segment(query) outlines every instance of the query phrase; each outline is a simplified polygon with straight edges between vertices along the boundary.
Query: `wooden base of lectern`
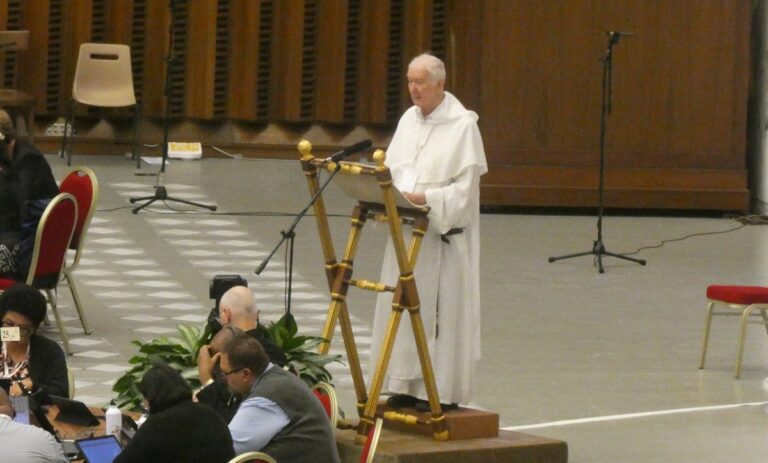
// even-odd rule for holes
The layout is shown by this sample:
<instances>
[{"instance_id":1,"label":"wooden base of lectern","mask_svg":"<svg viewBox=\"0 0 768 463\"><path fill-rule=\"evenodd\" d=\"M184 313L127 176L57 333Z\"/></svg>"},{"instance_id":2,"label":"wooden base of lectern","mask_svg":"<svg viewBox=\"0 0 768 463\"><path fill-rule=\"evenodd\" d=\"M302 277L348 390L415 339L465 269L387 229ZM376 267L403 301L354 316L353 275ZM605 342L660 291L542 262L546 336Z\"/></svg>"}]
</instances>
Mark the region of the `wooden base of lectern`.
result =
<instances>
[{"instance_id":1,"label":"wooden base of lectern","mask_svg":"<svg viewBox=\"0 0 768 463\"><path fill-rule=\"evenodd\" d=\"M499 435L499 415L496 413L460 407L459 409L444 411L449 436L449 440L457 440L481 438L493 438ZM432 425L427 423L431 416L430 412L419 412L410 408L393 409L387 406L385 402L380 402L377 407L376 416L384 416L384 413L392 411L418 417L419 423L411 425L396 421L384 420L384 428L407 433L421 434L431 436L434 432Z\"/></svg>"},{"instance_id":2,"label":"wooden base of lectern","mask_svg":"<svg viewBox=\"0 0 768 463\"><path fill-rule=\"evenodd\" d=\"M375 462L390 463L494 463L498 462L513 463L568 463L568 447L566 442L532 435L508 431L500 431L498 436L493 438L470 439L438 442L430 437L414 434L407 434L385 428L381 435L375 455ZM336 430L337 446L342 463L359 463L362 446L353 443L357 432L350 430Z\"/></svg>"}]
</instances>

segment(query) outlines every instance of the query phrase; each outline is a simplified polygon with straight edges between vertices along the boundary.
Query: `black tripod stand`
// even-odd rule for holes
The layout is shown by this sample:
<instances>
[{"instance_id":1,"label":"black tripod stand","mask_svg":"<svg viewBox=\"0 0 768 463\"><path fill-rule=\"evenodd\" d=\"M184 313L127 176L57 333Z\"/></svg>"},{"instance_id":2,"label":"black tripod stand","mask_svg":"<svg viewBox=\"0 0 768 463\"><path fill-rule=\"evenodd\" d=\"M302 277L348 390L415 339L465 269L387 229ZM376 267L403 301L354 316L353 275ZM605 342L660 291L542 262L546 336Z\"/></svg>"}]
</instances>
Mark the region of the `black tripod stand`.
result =
<instances>
[{"instance_id":1,"label":"black tripod stand","mask_svg":"<svg viewBox=\"0 0 768 463\"><path fill-rule=\"evenodd\" d=\"M135 203L141 201L146 201L145 203L131 210L135 215L142 209L152 204L157 201L171 201L186 204L214 211L218 208L214 205L207 205L169 196L166 189L163 185L163 179L168 155L169 131L171 99L171 77L170 68L175 59L173 55L174 49L174 35L176 15L179 0L169 0L170 15L169 28L169 43L168 50L165 61L166 61L164 92L165 111L163 125L162 161L160 170L157 176L154 195L129 199L130 203Z\"/></svg>"},{"instance_id":2,"label":"black tripod stand","mask_svg":"<svg viewBox=\"0 0 768 463\"><path fill-rule=\"evenodd\" d=\"M287 316L291 314L292 278L293 271L294 251L295 229L299 223L308 212L335 176L340 171L341 166L337 164L337 168L331 173L326 181L320 187L310 200L303 210L298 213L289 228L280 232L282 237L278 242L270 253L253 273L260 275L277 251L286 240L288 241L288 247L287 251L288 255L287 282L285 300L286 312ZM370 140L367 140L367 146L370 146Z\"/></svg>"},{"instance_id":3,"label":"black tripod stand","mask_svg":"<svg viewBox=\"0 0 768 463\"><path fill-rule=\"evenodd\" d=\"M611 89L612 55L613 46L619 43L621 36L627 34L615 31L607 32L608 40L606 52L602 62L603 66L602 87L602 102L600 140L600 151L598 201L597 239L593 243L593 248L589 251L547 258L550 263L559 260L588 255L594 255L600 273L604 273L602 257L606 256L613 257L634 262L643 265L647 264L644 259L637 259L613 253L607 251L603 242L602 235L603 203L605 167L605 137L607 121L607 116L611 111Z\"/></svg>"}]
</instances>

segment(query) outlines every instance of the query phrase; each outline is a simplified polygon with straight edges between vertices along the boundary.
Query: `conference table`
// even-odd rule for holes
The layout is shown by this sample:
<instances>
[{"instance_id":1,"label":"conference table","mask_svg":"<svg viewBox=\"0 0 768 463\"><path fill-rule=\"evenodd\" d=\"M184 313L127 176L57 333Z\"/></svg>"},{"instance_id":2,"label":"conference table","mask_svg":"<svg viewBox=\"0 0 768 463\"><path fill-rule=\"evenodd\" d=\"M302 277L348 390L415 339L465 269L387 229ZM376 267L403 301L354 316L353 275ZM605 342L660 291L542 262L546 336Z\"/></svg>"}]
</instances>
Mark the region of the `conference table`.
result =
<instances>
[{"instance_id":1,"label":"conference table","mask_svg":"<svg viewBox=\"0 0 768 463\"><path fill-rule=\"evenodd\" d=\"M93 414L98 418L98 425L90 426L83 426L56 420L59 411L56 405L50 405L47 411L46 416L58 436L59 440L75 440L106 435L105 411L98 407L88 407ZM123 414L127 415L136 421L141 417L141 414L136 412L127 412L123 411ZM84 460L78 459L69 461L80 462ZM126 443L120 439L123 445Z\"/></svg>"}]
</instances>

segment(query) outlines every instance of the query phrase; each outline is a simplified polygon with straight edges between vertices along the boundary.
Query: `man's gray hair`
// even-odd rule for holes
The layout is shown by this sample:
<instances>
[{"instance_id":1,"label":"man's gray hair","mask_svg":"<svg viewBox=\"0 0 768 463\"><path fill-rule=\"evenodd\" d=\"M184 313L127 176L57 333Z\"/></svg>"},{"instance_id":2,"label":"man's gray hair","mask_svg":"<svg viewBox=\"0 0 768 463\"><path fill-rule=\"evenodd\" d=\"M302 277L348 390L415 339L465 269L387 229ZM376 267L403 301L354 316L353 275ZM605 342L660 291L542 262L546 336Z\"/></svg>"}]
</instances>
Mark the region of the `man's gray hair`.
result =
<instances>
[{"instance_id":1,"label":"man's gray hair","mask_svg":"<svg viewBox=\"0 0 768 463\"><path fill-rule=\"evenodd\" d=\"M236 317L244 315L253 318L257 315L257 309L255 299L253 293L249 288L242 286L234 286L223 294L219 304L228 308L232 313Z\"/></svg>"},{"instance_id":2,"label":"man's gray hair","mask_svg":"<svg viewBox=\"0 0 768 463\"><path fill-rule=\"evenodd\" d=\"M416 66L420 66L426 69L432 79L433 83L446 80L446 73L445 66L442 60L431 54L427 53L424 53L412 59L409 65L409 68Z\"/></svg>"}]
</instances>

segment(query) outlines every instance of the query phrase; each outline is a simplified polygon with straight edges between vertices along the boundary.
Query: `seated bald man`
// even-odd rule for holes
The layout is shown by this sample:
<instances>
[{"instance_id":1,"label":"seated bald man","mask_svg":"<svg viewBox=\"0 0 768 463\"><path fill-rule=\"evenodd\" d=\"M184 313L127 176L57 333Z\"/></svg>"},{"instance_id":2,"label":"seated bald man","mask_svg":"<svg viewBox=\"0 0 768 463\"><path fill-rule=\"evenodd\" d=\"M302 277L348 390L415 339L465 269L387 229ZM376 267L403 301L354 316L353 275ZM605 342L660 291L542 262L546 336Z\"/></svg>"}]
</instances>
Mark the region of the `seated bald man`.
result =
<instances>
[{"instance_id":1,"label":"seated bald man","mask_svg":"<svg viewBox=\"0 0 768 463\"><path fill-rule=\"evenodd\" d=\"M220 319L224 328L215 335L210 344L201 348L197 359L199 378L204 387L196 393L196 399L215 409L228 422L232 419L240 403L240 399L229 391L225 379L217 374L218 357L217 353L221 352L226 344L239 333L244 333L256 339L263 347L272 363L281 367L287 365L287 359L284 352L270 340L264 337L258 329L259 314L253 293L249 288L242 286L236 286L229 289L222 297L219 304Z\"/></svg>"}]
</instances>

